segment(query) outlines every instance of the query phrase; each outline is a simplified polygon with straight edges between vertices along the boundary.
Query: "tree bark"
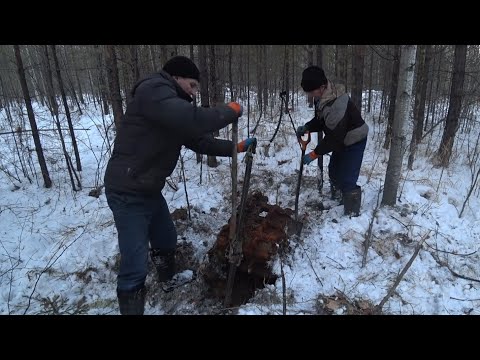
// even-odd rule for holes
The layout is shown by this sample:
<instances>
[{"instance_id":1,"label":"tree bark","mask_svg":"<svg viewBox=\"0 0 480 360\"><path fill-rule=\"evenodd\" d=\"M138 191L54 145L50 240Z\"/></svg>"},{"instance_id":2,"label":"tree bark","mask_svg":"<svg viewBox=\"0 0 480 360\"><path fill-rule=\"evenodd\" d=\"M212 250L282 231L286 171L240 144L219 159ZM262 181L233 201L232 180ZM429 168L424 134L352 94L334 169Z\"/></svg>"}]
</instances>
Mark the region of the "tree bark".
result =
<instances>
[{"instance_id":1,"label":"tree bark","mask_svg":"<svg viewBox=\"0 0 480 360\"><path fill-rule=\"evenodd\" d=\"M122 98L120 88L117 60L115 52L115 45L105 45L105 51L106 59L108 84L109 86L110 102L112 105L115 125L118 126L120 123L123 116L123 111Z\"/></svg>"},{"instance_id":2,"label":"tree bark","mask_svg":"<svg viewBox=\"0 0 480 360\"><path fill-rule=\"evenodd\" d=\"M450 102L445 127L440 146L437 152L437 156L440 166L445 167L449 165L456 133L459 125L459 119L463 97L463 87L465 75L465 69L467 49L467 45L456 45L455 48L452 80L450 94Z\"/></svg>"},{"instance_id":3,"label":"tree bark","mask_svg":"<svg viewBox=\"0 0 480 360\"><path fill-rule=\"evenodd\" d=\"M414 123L411 141L410 144L410 152L408 160L408 169L412 170L416 151L418 143L420 143L422 137L423 123L425 112L426 93L428 81L427 73L430 59L429 60L430 45L419 45L417 50L416 69L417 78L416 85L414 111Z\"/></svg>"},{"instance_id":4,"label":"tree bark","mask_svg":"<svg viewBox=\"0 0 480 360\"><path fill-rule=\"evenodd\" d=\"M385 184L382 201L383 205L395 206L399 182L401 178L403 156L406 148L406 131L411 105L411 101L415 63L416 45L402 45L399 66L399 75L394 120L392 128L392 142L385 180Z\"/></svg>"},{"instance_id":5,"label":"tree bark","mask_svg":"<svg viewBox=\"0 0 480 360\"><path fill-rule=\"evenodd\" d=\"M77 144L72 122L70 113L67 101L65 92L59 64L57 55L55 45L50 45L56 70L57 78L61 95L68 124L70 134L74 151L76 162L77 171L82 171L82 168Z\"/></svg>"},{"instance_id":6,"label":"tree bark","mask_svg":"<svg viewBox=\"0 0 480 360\"><path fill-rule=\"evenodd\" d=\"M362 112L362 101L363 79L364 57L364 45L354 45L353 48L354 53L353 62L353 79L352 96L352 100L360 112Z\"/></svg>"},{"instance_id":7,"label":"tree bark","mask_svg":"<svg viewBox=\"0 0 480 360\"><path fill-rule=\"evenodd\" d=\"M14 49L17 66L17 69L24 99L30 124L32 130L32 134L39 163L44 181L44 186L49 189L52 185L52 182L50 178L44 155L34 114L32 106L26 79L23 63L20 51L19 45L14 45Z\"/></svg>"},{"instance_id":8,"label":"tree bark","mask_svg":"<svg viewBox=\"0 0 480 360\"><path fill-rule=\"evenodd\" d=\"M392 129L396 107L396 99L397 93L399 72L400 58L400 45L394 45L394 58L392 66L392 74L390 91L389 102L388 123L385 138L384 148L389 149L392 136Z\"/></svg>"}]
</instances>

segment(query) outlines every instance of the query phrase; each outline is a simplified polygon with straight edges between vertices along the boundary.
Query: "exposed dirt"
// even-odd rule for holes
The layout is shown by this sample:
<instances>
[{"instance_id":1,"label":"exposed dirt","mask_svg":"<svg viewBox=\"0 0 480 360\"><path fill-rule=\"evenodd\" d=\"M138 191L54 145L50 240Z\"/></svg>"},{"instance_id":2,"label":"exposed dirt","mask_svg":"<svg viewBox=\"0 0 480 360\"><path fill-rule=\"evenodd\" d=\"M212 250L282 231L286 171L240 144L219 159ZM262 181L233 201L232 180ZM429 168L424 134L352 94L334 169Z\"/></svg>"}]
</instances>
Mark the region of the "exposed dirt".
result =
<instances>
[{"instance_id":1,"label":"exposed dirt","mask_svg":"<svg viewBox=\"0 0 480 360\"><path fill-rule=\"evenodd\" d=\"M280 246L286 246L288 242L287 229L291 224L293 211L289 209L284 209L276 205L267 204L268 198L259 192L254 192L246 199L244 227L238 240L242 241L243 257L241 262L237 269L232 292L232 305L237 306L246 303L254 294L256 289L263 288L265 284L274 284L279 275L273 273L269 264L278 251ZM208 263L202 268L202 275L209 288L208 294L214 297L221 298L225 297L228 274L230 266L228 254L230 247L229 224L225 224L222 228L213 247L208 252Z\"/></svg>"}]
</instances>

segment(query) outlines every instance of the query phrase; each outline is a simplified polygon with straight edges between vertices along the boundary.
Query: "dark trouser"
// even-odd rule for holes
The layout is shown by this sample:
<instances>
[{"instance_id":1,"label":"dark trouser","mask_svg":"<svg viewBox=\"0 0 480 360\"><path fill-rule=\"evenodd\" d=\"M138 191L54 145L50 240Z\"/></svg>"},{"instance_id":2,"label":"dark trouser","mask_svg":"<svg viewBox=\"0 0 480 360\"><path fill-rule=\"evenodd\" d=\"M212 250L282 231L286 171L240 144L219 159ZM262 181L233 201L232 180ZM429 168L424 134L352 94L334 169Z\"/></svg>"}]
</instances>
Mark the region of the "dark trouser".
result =
<instances>
[{"instance_id":1,"label":"dark trouser","mask_svg":"<svg viewBox=\"0 0 480 360\"><path fill-rule=\"evenodd\" d=\"M344 193L354 190L356 188L362 162L364 151L366 146L367 138L364 139L364 140L346 147L340 152L332 152L328 168L329 168L329 177L332 184Z\"/></svg>"},{"instance_id":2,"label":"dark trouser","mask_svg":"<svg viewBox=\"0 0 480 360\"><path fill-rule=\"evenodd\" d=\"M177 233L166 202L162 194L151 196L135 195L117 192L106 188L106 196L108 204L113 213L114 219L118 233L118 239L121 258L120 263L120 268L117 280L117 289L121 291L135 291L143 287L148 271L149 242L152 249L158 249L166 251L175 250L177 239Z\"/></svg>"}]
</instances>

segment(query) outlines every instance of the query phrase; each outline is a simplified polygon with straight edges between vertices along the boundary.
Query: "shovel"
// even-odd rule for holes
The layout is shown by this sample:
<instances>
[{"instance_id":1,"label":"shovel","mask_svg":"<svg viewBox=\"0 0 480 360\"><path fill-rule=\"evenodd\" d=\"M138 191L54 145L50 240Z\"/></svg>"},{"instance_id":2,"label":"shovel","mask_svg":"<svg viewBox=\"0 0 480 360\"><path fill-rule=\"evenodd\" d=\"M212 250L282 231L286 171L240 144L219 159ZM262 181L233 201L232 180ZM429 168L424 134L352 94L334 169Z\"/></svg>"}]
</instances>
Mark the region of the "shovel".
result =
<instances>
[{"instance_id":1,"label":"shovel","mask_svg":"<svg viewBox=\"0 0 480 360\"><path fill-rule=\"evenodd\" d=\"M306 132L307 138L305 141L302 136L297 138L301 147L300 169L299 172L295 196L295 216L293 221L289 227L289 235L297 234L295 235L300 236L303 226L303 222L298 220L298 208L299 194L300 190L303 171L303 158L305 154L307 145L311 140L310 132Z\"/></svg>"}]
</instances>

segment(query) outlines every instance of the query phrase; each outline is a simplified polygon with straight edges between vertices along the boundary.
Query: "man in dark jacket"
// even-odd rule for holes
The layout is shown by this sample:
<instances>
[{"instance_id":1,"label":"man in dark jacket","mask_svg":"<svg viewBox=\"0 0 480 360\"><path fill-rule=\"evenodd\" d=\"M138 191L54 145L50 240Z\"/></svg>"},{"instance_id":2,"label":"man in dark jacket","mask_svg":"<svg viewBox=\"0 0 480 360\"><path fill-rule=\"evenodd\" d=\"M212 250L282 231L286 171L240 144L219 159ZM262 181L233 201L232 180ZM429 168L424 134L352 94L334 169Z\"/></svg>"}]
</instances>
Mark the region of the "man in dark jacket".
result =
<instances>
[{"instance_id":1,"label":"man in dark jacket","mask_svg":"<svg viewBox=\"0 0 480 360\"><path fill-rule=\"evenodd\" d=\"M175 273L175 251L177 240L177 233L166 202L161 192L165 184L166 178L171 175L177 163L182 146L203 154L218 156L231 156L234 145L231 141L216 139L210 134L237 120L242 114L242 105L233 102L212 108L197 107L191 103L199 87L199 69L189 58L178 56L167 61L162 70L137 82L131 93L131 98L122 121L118 124L113 153L108 163L104 179L107 202L113 214L118 234L119 248L121 257L117 285L117 295L121 314L143 314L145 299L145 281L148 270L148 253L157 270L159 281L164 282L170 280ZM250 138L236 145L239 152L245 151L256 138Z\"/></svg>"},{"instance_id":2,"label":"man in dark jacket","mask_svg":"<svg viewBox=\"0 0 480 360\"><path fill-rule=\"evenodd\" d=\"M305 92L315 98L315 116L312 120L297 128L297 136L302 136L307 132L324 132L324 137L312 152L304 156L303 163L307 164L325 154L332 152L329 164L329 175L333 199L337 190L341 191L343 197L344 211L345 215L359 216L361 201L361 187L357 185L369 128L361 116L360 112L346 93L342 93L333 83L326 78L323 69L317 66L310 66L303 71L301 85Z\"/></svg>"}]
</instances>

